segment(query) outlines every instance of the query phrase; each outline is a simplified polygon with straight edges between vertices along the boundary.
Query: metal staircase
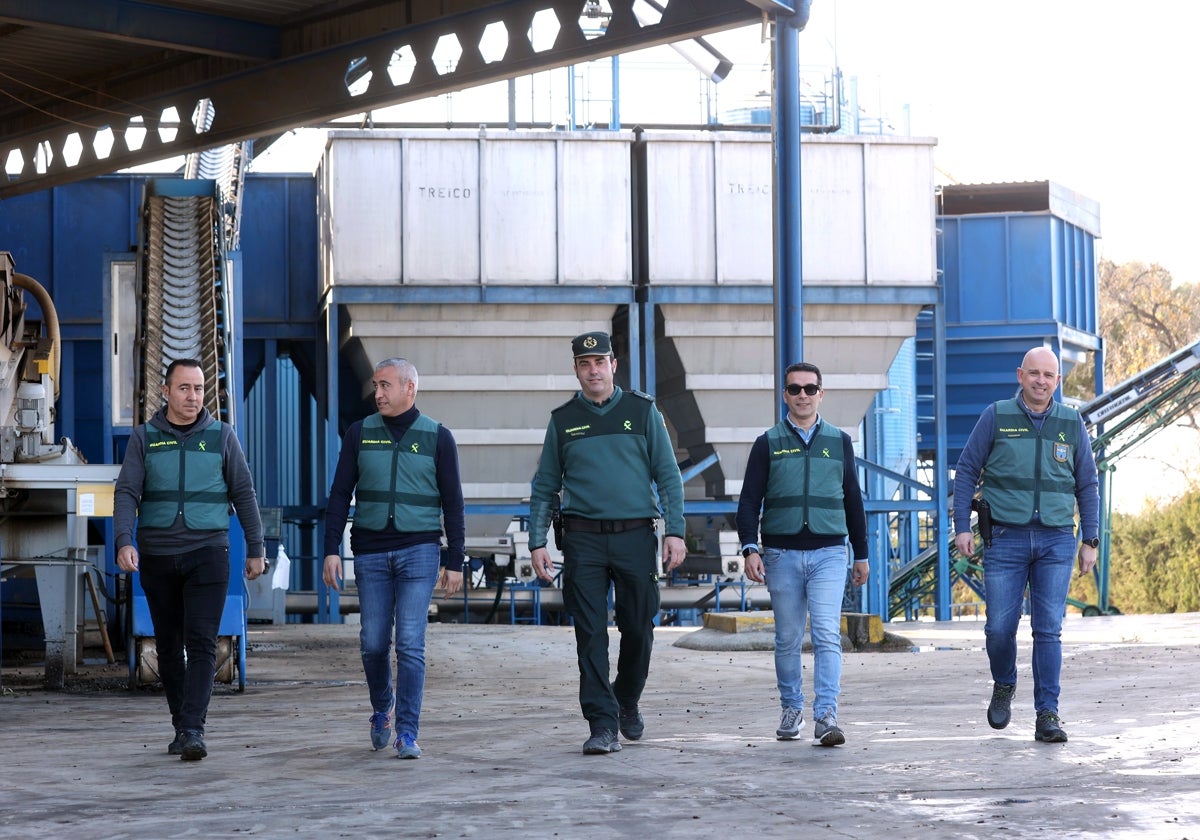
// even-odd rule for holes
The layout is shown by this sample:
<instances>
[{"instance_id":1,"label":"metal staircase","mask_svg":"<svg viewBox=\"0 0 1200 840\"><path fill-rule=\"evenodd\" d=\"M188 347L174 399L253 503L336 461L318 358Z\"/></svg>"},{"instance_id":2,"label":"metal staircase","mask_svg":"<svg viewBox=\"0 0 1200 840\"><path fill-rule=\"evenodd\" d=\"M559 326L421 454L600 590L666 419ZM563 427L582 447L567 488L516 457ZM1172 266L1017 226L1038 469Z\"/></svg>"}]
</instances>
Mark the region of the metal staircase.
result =
<instances>
[{"instance_id":1,"label":"metal staircase","mask_svg":"<svg viewBox=\"0 0 1200 840\"><path fill-rule=\"evenodd\" d=\"M1093 446L1100 477L1100 495L1102 508L1099 558L1094 573L1099 594L1095 612L1084 606L1084 614L1101 614L1118 612L1109 602L1110 532L1112 505L1112 481L1116 462L1161 430L1170 426L1200 403L1200 339L1112 388L1079 408L1093 435Z\"/></svg>"}]
</instances>

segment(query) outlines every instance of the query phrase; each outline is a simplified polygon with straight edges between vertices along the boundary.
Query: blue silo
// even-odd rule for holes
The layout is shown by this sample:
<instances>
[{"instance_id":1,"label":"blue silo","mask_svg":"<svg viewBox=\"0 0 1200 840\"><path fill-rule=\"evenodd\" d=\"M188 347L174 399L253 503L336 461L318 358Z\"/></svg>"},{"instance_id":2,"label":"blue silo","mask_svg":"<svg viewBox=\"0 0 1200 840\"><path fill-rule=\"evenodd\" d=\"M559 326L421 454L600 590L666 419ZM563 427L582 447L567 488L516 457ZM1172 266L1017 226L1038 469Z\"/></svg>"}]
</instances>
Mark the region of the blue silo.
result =
<instances>
[{"instance_id":1,"label":"blue silo","mask_svg":"<svg viewBox=\"0 0 1200 840\"><path fill-rule=\"evenodd\" d=\"M1064 378L1080 363L1101 369L1095 240L1100 234L1098 203L1053 182L1041 182L946 186L940 189L937 262L943 278L946 336L946 403L948 463L954 465L981 411L988 403L1014 395L1017 388L1016 371L1026 350L1045 345L1057 353ZM933 392L933 323L922 318L918 326L918 393L925 396ZM932 452L936 439L933 421L923 400L918 427L921 452Z\"/></svg>"}]
</instances>

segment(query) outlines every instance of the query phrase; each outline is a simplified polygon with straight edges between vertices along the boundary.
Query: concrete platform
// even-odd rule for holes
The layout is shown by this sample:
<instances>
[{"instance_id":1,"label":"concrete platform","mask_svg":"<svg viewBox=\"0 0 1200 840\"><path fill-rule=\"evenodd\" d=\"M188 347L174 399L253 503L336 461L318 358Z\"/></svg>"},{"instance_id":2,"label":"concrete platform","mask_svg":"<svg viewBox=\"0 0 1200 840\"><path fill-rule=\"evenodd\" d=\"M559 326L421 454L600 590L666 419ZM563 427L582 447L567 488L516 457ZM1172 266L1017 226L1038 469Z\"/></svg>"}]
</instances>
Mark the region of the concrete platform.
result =
<instances>
[{"instance_id":1,"label":"concrete platform","mask_svg":"<svg viewBox=\"0 0 1200 840\"><path fill-rule=\"evenodd\" d=\"M581 756L586 728L579 714L573 637L570 628L436 624L429 631L429 672L419 761L398 761L391 750L371 752L367 735L369 710L353 626L271 625L251 628L247 691L217 685L210 711L207 760L188 764L165 754L171 734L164 699L156 689L126 690L124 666L91 665L61 693L40 689L41 663L5 669L0 709L0 838L322 837L577 838L993 838L997 836L1200 838L1200 614L1071 618L1067 621L1062 714L1071 742L1052 746L1033 742L1028 628L1023 628L1014 722L1004 732L991 731L983 717L990 688L980 622L889 624L888 631L913 640L913 650L846 654L840 718L848 743L833 750L774 740L778 703L770 651L696 651L672 644L691 629L658 631L653 671L642 705L647 725L644 739L608 756Z\"/></svg>"}]
</instances>

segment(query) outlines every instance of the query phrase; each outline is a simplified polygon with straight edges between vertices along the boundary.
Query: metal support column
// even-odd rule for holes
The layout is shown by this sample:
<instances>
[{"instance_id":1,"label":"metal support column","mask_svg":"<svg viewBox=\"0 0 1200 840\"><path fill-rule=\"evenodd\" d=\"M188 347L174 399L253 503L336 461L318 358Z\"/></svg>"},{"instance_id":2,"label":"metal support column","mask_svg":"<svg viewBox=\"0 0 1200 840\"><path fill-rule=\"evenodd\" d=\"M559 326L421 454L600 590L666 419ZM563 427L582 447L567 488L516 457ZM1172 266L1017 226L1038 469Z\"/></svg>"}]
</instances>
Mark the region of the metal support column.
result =
<instances>
[{"instance_id":1,"label":"metal support column","mask_svg":"<svg viewBox=\"0 0 1200 840\"><path fill-rule=\"evenodd\" d=\"M612 101L609 126L610 130L620 130L621 126L619 105L620 97L619 93L620 85L619 55L614 55L610 57L611 67L611 85Z\"/></svg>"},{"instance_id":2,"label":"metal support column","mask_svg":"<svg viewBox=\"0 0 1200 840\"><path fill-rule=\"evenodd\" d=\"M657 389L656 368L657 364L655 344L656 340L655 319L656 304L652 301L638 301L631 304L630 331L632 373L640 368L645 372L640 386L631 380L631 387L640 389L647 393L655 394ZM634 344L635 337L638 343Z\"/></svg>"},{"instance_id":3,"label":"metal support column","mask_svg":"<svg viewBox=\"0 0 1200 840\"><path fill-rule=\"evenodd\" d=\"M336 290L329 291L324 312L325 342L324 437L324 450L319 463L323 475L318 477L322 494L327 493L336 467L340 445L338 423L340 414L338 361L340 308ZM321 569L324 561L323 528L318 528L315 577L314 584L317 594L316 623L339 623L341 619L339 593L325 585Z\"/></svg>"},{"instance_id":4,"label":"metal support column","mask_svg":"<svg viewBox=\"0 0 1200 840\"><path fill-rule=\"evenodd\" d=\"M1112 472L1111 465L1106 463L1104 469L1099 471L1099 509L1100 513L1099 534L1100 544L1098 549L1097 562L1093 574L1097 587L1097 605L1102 615L1110 612L1110 591L1109 587L1111 552ZM1098 396L1105 392L1104 372L1105 352L1103 339L1099 348L1093 355L1094 393ZM1105 447L1101 446L1098 452L1093 452L1098 460L1104 460ZM1102 434L1103 424L1096 428L1097 435Z\"/></svg>"},{"instance_id":5,"label":"metal support column","mask_svg":"<svg viewBox=\"0 0 1200 840\"><path fill-rule=\"evenodd\" d=\"M951 616L952 581L950 571L950 556L949 543L954 532L949 517L948 495L945 488L950 486L947 443L948 432L946 392L946 322L943 279L939 274L936 304L933 311L933 359L934 419L936 434L933 491L937 508L935 545L937 549L935 618L940 621L950 620Z\"/></svg>"},{"instance_id":6,"label":"metal support column","mask_svg":"<svg viewBox=\"0 0 1200 840\"><path fill-rule=\"evenodd\" d=\"M77 655L80 646L80 631L83 597L82 575L87 569L84 561L73 558L55 560L47 558L33 564L42 614L45 639L45 684L47 688L60 689L64 688L64 675L75 675L78 671Z\"/></svg>"},{"instance_id":7,"label":"metal support column","mask_svg":"<svg viewBox=\"0 0 1200 840\"><path fill-rule=\"evenodd\" d=\"M774 68L774 114L773 137L775 168L774 203L775 243L775 349L776 383L782 382L783 372L789 364L803 359L800 133L800 108L798 36L808 21L809 2L798 3L795 15L778 14L775 19ZM779 398L781 416L786 413L786 404Z\"/></svg>"}]
</instances>

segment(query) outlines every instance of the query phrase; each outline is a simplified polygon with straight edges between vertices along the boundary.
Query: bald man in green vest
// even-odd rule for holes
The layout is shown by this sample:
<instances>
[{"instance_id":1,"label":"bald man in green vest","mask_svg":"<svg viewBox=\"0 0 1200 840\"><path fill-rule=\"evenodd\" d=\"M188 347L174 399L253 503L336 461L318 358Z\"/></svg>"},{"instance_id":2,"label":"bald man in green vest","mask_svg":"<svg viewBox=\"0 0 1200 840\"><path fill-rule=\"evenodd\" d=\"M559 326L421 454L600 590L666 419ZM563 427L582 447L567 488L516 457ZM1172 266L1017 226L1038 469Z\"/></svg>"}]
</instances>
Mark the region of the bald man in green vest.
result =
<instances>
[{"instance_id":1,"label":"bald man in green vest","mask_svg":"<svg viewBox=\"0 0 1200 840\"><path fill-rule=\"evenodd\" d=\"M1062 379L1056 355L1047 346L1029 349L1016 372L1020 389L1014 397L991 404L982 413L959 458L955 475L953 512L956 548L965 558L974 555L975 545L970 522L971 502L980 484L992 518L992 541L983 554L986 613L985 636L993 684L986 720L994 730L1008 727L1017 682L1016 637L1027 589L1033 641L1032 666L1035 740L1049 744L1068 741L1060 720L1061 628L1075 560L1082 575L1091 572L1096 563L1099 540L1098 475L1088 432L1079 412L1053 399ZM1079 542L1076 531L1076 508L1079 513Z\"/></svg>"}]
</instances>

